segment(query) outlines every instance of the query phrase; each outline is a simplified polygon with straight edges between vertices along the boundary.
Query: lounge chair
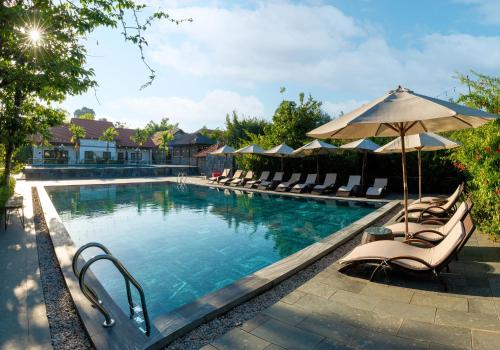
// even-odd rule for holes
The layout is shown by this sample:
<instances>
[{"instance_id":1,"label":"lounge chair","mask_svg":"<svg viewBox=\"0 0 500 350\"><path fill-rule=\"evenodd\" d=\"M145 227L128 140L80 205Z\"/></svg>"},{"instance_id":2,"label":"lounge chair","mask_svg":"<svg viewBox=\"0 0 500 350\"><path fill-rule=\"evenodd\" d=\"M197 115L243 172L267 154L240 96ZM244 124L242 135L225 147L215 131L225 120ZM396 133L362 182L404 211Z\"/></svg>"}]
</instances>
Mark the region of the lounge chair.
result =
<instances>
[{"instance_id":1,"label":"lounge chair","mask_svg":"<svg viewBox=\"0 0 500 350\"><path fill-rule=\"evenodd\" d=\"M237 170L234 174L234 176L232 177L227 177L219 181L219 184L223 185L227 185L228 184L232 181L237 179L241 179L241 178L243 174L243 170Z\"/></svg>"},{"instance_id":2,"label":"lounge chair","mask_svg":"<svg viewBox=\"0 0 500 350\"><path fill-rule=\"evenodd\" d=\"M423 223L418 223L408 222L409 237L413 238L421 239L431 243L436 244L443 240L455 225L459 221L463 220L472 207L472 202L468 200L467 202L463 202L446 224L438 226L434 225L438 222L432 220L426 221ZM392 231L393 236L398 237L405 237L405 222L402 223L396 223L384 226Z\"/></svg>"},{"instance_id":3,"label":"lounge chair","mask_svg":"<svg viewBox=\"0 0 500 350\"><path fill-rule=\"evenodd\" d=\"M265 181L269 178L270 172L268 171L263 171L259 179L255 180L246 181L244 187L249 188L251 188L255 186L257 187L261 182Z\"/></svg>"},{"instance_id":4,"label":"lounge chair","mask_svg":"<svg viewBox=\"0 0 500 350\"><path fill-rule=\"evenodd\" d=\"M366 192L366 197L369 198L381 198L385 192L385 191L387 187L388 179L386 178L375 178L373 186L369 187Z\"/></svg>"},{"instance_id":5,"label":"lounge chair","mask_svg":"<svg viewBox=\"0 0 500 350\"><path fill-rule=\"evenodd\" d=\"M420 223L424 220L432 219L444 223L451 217L457 208L457 204L463 191L458 188L455 192L443 202L429 203L413 203L408 206L409 217L409 221ZM397 214L398 220L396 221L404 221L404 209Z\"/></svg>"},{"instance_id":6,"label":"lounge chair","mask_svg":"<svg viewBox=\"0 0 500 350\"><path fill-rule=\"evenodd\" d=\"M246 182L253 179L253 171L249 170L242 179L236 179L230 183L230 186L241 186L245 185Z\"/></svg>"},{"instance_id":7,"label":"lounge chair","mask_svg":"<svg viewBox=\"0 0 500 350\"><path fill-rule=\"evenodd\" d=\"M263 190L273 190L281 181L282 183L284 173L282 172L276 172L272 180L267 181L266 179L259 184L258 189Z\"/></svg>"},{"instance_id":8,"label":"lounge chair","mask_svg":"<svg viewBox=\"0 0 500 350\"><path fill-rule=\"evenodd\" d=\"M348 184L345 186L340 186L336 193L336 196L343 197L348 197L355 186L360 185L361 177L362 176L354 175L356 176L350 175L352 176L349 176Z\"/></svg>"},{"instance_id":9,"label":"lounge chair","mask_svg":"<svg viewBox=\"0 0 500 350\"><path fill-rule=\"evenodd\" d=\"M296 184L300 181L301 174L299 173L293 173L288 181L283 182L278 185L275 190L279 192L284 192L288 191Z\"/></svg>"},{"instance_id":10,"label":"lounge chair","mask_svg":"<svg viewBox=\"0 0 500 350\"><path fill-rule=\"evenodd\" d=\"M407 272L418 274L430 274L437 278L442 284L445 291L447 291L447 285L441 277L440 273L460 251L474 231L475 228L469 211L464 220L456 223L451 229L442 242L435 246L426 241L417 239L410 239L404 242L387 240L376 241L362 245L357 247L339 261L342 266L340 270L344 270L350 266L358 264L377 264L371 275L370 280L372 280L379 269L383 267L397 268ZM418 244L418 247L412 244ZM427 245L423 248L421 245Z\"/></svg>"},{"instance_id":11,"label":"lounge chair","mask_svg":"<svg viewBox=\"0 0 500 350\"><path fill-rule=\"evenodd\" d=\"M327 173L323 182L323 184L319 184L314 186L311 192L311 193L316 194L323 194L327 192L332 191L336 183L337 174L335 173Z\"/></svg>"},{"instance_id":12,"label":"lounge chair","mask_svg":"<svg viewBox=\"0 0 500 350\"><path fill-rule=\"evenodd\" d=\"M434 196L422 197L419 201L418 199L418 203L427 203L444 202L446 201L457 192L461 193L462 194L464 189L464 185L462 182L453 193L449 196ZM414 203L417 204L417 201Z\"/></svg>"},{"instance_id":13,"label":"lounge chair","mask_svg":"<svg viewBox=\"0 0 500 350\"><path fill-rule=\"evenodd\" d=\"M304 182L305 183L295 184L290 191L296 193L309 192L312 187L316 184L317 174L309 174Z\"/></svg>"},{"instance_id":14,"label":"lounge chair","mask_svg":"<svg viewBox=\"0 0 500 350\"><path fill-rule=\"evenodd\" d=\"M225 169L224 169L221 175L212 177L209 178L209 183L213 183L218 182L223 179L229 177L231 170L232 169L227 168Z\"/></svg>"}]
</instances>

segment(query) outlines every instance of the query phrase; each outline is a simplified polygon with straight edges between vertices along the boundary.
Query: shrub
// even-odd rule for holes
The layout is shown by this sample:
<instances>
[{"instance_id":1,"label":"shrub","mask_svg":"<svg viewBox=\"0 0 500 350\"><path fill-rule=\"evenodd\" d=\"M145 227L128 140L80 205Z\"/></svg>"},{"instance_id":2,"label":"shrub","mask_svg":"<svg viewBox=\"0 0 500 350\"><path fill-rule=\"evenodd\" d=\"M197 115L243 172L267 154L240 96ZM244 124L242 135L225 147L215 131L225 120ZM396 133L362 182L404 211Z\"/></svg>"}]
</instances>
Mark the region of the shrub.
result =
<instances>
[{"instance_id":1,"label":"shrub","mask_svg":"<svg viewBox=\"0 0 500 350\"><path fill-rule=\"evenodd\" d=\"M466 183L471 197L474 202L473 215L477 225L482 232L490 234L495 239L500 238L500 120L496 120L476 129L470 129L454 132L451 137L461 142L462 146L457 148L448 156L454 163L455 167L463 173L467 181Z\"/></svg>"},{"instance_id":2,"label":"shrub","mask_svg":"<svg viewBox=\"0 0 500 350\"><path fill-rule=\"evenodd\" d=\"M0 185L0 218L3 214L3 211L5 203L14 193L15 183L15 179L11 177L9 180L8 184L4 185ZM0 178L3 178L3 175L1 171L0 174Z\"/></svg>"}]
</instances>

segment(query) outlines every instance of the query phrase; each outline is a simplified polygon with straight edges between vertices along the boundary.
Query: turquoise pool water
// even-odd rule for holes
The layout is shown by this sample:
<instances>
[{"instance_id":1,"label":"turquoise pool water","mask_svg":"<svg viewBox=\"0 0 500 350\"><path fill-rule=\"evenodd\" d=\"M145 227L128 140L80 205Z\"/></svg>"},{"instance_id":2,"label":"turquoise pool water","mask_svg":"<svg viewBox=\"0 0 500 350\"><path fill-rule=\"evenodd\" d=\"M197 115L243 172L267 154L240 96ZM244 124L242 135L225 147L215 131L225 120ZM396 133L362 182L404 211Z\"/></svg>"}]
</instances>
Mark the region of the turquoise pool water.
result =
<instances>
[{"instance_id":1,"label":"turquoise pool water","mask_svg":"<svg viewBox=\"0 0 500 350\"><path fill-rule=\"evenodd\" d=\"M280 196L255 194L251 196L243 192L223 191L200 186L187 186L179 189L175 184L151 183L150 184L48 187L47 192L77 247L92 241L100 242L109 248L114 255L119 258L144 288L151 319L181 306L284 258L348 225L380 207L381 203L369 204L347 201L319 201ZM127 305L123 279L107 262L97 262L92 269L107 290L123 309L127 313ZM89 251L83 255L87 258L95 255L97 251Z\"/></svg>"}]
</instances>

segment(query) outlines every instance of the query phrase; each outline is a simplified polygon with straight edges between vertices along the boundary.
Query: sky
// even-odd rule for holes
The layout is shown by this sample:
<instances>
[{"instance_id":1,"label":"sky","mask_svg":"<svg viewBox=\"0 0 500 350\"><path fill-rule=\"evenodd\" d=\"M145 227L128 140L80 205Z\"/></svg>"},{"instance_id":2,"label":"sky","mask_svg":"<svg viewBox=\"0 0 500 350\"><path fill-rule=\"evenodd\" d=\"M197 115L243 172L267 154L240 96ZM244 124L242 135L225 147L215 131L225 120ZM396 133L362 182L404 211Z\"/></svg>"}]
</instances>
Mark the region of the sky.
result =
<instances>
[{"instance_id":1,"label":"sky","mask_svg":"<svg viewBox=\"0 0 500 350\"><path fill-rule=\"evenodd\" d=\"M333 117L351 110L401 85L425 95L446 99L456 96L463 88L454 77L458 73L468 74L471 70L490 75L500 76L500 0L427 0L411 1L389 0L289 1L234 1L144 0L152 9L162 9L178 19L193 18L192 22L177 25L164 21L155 24L146 34L149 44L145 52L146 59L157 72L153 86L140 90L141 85L147 81L148 73L135 46L124 42L119 30L99 29L87 38L88 65L94 69L99 87L82 95L68 97L61 107L72 113L83 106L94 109L99 118L124 122L130 127L142 127L149 121L167 117L186 131L194 131L204 126L211 128L224 127L225 115L235 110L241 115L270 119L282 99L297 100L301 91L323 102L323 109ZM280 87L287 87L284 95L280 95Z\"/></svg>"}]
</instances>

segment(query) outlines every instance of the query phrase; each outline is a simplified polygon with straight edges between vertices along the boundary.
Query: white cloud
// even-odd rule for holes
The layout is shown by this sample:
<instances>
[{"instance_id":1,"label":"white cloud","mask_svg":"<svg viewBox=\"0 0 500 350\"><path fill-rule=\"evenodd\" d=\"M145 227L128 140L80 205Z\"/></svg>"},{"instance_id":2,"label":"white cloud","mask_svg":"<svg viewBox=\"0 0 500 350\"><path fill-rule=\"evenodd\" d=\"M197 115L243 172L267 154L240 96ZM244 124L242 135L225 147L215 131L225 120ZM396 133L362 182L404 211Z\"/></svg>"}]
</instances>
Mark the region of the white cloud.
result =
<instances>
[{"instance_id":1,"label":"white cloud","mask_svg":"<svg viewBox=\"0 0 500 350\"><path fill-rule=\"evenodd\" d=\"M469 4L475 6L481 22L485 24L490 24L494 25L496 24L500 24L500 1L496 0L454 0L457 2Z\"/></svg>"},{"instance_id":2,"label":"white cloud","mask_svg":"<svg viewBox=\"0 0 500 350\"><path fill-rule=\"evenodd\" d=\"M500 37L473 36L466 34L432 34L415 39L416 47L400 49L390 45L381 31L370 24L356 21L332 6L323 5L313 6L273 2L269 3L257 3L254 8L190 7L179 8L169 11L176 17L194 17L194 22L179 26L163 25L157 32L151 46L151 57L160 64L197 77L224 78L234 83L248 85L263 83L295 83L320 86L351 93L379 94L400 84L431 93L436 93L455 84L451 76L456 72L466 72L472 69L487 73L500 71ZM466 0L484 3L482 0Z\"/></svg>"},{"instance_id":3,"label":"white cloud","mask_svg":"<svg viewBox=\"0 0 500 350\"><path fill-rule=\"evenodd\" d=\"M327 113L332 117L337 117L341 114L348 113L364 104L369 101L362 100L360 101L353 99L337 102L333 102L327 101L323 103L322 108Z\"/></svg>"},{"instance_id":4,"label":"white cloud","mask_svg":"<svg viewBox=\"0 0 500 350\"><path fill-rule=\"evenodd\" d=\"M221 127L224 125L225 115L235 110L244 115L259 116L263 115L263 105L255 96L242 96L236 92L221 90L214 90L207 93L203 98L199 100L183 97L125 97L112 101L103 107L103 115L107 116L109 120L126 122L127 126L132 127L142 127L150 120L158 120L162 117L169 117L172 122L178 122L180 127L188 131L195 131L203 126L212 127Z\"/></svg>"}]
</instances>

